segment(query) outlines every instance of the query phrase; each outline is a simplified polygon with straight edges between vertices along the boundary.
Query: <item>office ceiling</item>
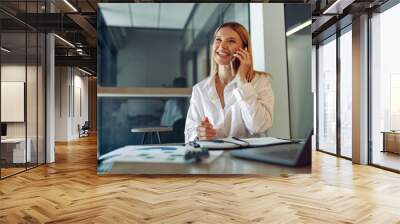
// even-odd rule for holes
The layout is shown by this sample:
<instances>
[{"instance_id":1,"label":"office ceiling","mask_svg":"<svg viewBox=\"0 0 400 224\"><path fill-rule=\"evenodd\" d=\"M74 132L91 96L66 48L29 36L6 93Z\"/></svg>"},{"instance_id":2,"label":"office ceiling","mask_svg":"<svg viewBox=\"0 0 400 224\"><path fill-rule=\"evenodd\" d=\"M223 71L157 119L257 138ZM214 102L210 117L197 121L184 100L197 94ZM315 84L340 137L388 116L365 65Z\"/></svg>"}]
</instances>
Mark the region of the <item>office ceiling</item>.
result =
<instances>
[{"instance_id":1,"label":"office ceiling","mask_svg":"<svg viewBox=\"0 0 400 224\"><path fill-rule=\"evenodd\" d=\"M37 47L39 47L39 51L44 49L44 43L38 43L36 34L28 34L27 38L25 38L25 35L20 35L17 33L2 33L1 37L2 47L3 47L10 51L6 53L2 50L2 61L10 63L25 63L25 61L37 61Z\"/></svg>"},{"instance_id":2,"label":"office ceiling","mask_svg":"<svg viewBox=\"0 0 400 224\"><path fill-rule=\"evenodd\" d=\"M183 0L181 4L174 0L166 0L174 3L165 4L155 3L131 3L139 1L99 0L49 0L53 12L48 14L50 8L46 9L45 0L29 1L7 0L0 0L0 20L2 32L19 32L27 27L32 27L42 32L54 32L75 46L73 48L60 39L56 37L56 64L63 65L77 66L84 65L94 71L96 70L96 61L97 55L96 51L97 23L97 5L100 4L100 10L105 19L106 24L110 26L148 28L183 29L187 19L195 5L194 3L188 3ZM334 32L338 28L351 22L351 17L367 10L371 10L385 3L387 0L293 0L284 2L293 3L310 3L313 17L311 29L314 43ZM15 42L21 42L16 37ZM272 0L268 2L282 2ZM335 2L339 3L332 8ZM180 9L175 9L178 4ZM113 3L108 5L103 3ZM10 41L9 46L13 45Z\"/></svg>"},{"instance_id":3,"label":"office ceiling","mask_svg":"<svg viewBox=\"0 0 400 224\"><path fill-rule=\"evenodd\" d=\"M305 0L305 3L311 4L312 8L312 21L311 30L313 39L313 43L315 44L328 37L335 33L336 31L341 29L351 24L353 17L356 17L362 13L372 11L380 6L390 0Z\"/></svg>"}]
</instances>

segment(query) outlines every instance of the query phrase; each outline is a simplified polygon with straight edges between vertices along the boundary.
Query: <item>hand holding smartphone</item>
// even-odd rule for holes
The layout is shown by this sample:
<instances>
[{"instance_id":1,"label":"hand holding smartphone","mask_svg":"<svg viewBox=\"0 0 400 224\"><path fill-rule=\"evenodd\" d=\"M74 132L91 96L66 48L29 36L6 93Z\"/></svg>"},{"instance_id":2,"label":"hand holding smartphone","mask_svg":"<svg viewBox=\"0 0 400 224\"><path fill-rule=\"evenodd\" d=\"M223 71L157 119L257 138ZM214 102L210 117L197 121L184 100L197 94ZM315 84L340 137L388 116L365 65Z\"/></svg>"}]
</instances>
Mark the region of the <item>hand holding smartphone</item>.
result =
<instances>
[{"instance_id":1,"label":"hand holding smartphone","mask_svg":"<svg viewBox=\"0 0 400 224\"><path fill-rule=\"evenodd\" d=\"M254 77L254 71L252 66L252 62L250 54L248 51L247 46L244 49L240 48L233 54L233 58L231 64L233 70L240 76L242 81L247 82L251 82Z\"/></svg>"}]
</instances>

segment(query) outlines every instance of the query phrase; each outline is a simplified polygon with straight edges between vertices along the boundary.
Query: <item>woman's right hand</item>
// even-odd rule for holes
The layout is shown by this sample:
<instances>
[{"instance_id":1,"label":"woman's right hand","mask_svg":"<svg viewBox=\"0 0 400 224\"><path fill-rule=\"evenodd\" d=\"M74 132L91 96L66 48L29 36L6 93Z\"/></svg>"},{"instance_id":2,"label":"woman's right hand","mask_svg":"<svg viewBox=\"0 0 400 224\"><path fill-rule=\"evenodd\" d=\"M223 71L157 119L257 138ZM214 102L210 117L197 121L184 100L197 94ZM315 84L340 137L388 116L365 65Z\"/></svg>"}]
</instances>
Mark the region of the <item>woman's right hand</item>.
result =
<instances>
[{"instance_id":1,"label":"woman's right hand","mask_svg":"<svg viewBox=\"0 0 400 224\"><path fill-rule=\"evenodd\" d=\"M205 117L202 121L200 125L197 128L197 138L200 140L207 140L214 139L216 136L216 129L214 129L212 124L209 121L207 117Z\"/></svg>"}]
</instances>

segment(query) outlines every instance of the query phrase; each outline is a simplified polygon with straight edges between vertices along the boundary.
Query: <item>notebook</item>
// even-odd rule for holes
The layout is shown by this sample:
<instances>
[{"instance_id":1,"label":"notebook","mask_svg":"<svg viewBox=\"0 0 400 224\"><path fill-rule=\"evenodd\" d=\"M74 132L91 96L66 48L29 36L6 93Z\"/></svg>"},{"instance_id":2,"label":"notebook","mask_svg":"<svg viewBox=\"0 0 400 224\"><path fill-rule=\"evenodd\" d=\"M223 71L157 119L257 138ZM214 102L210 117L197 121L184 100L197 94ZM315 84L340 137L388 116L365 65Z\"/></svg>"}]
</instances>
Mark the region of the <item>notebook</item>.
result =
<instances>
[{"instance_id":1,"label":"notebook","mask_svg":"<svg viewBox=\"0 0 400 224\"><path fill-rule=\"evenodd\" d=\"M284 144L298 143L298 141L288 140L270 137L245 138L242 139L233 137L229 137L229 138L218 139L212 140L204 140L196 141L200 146L202 148L206 148L210 150L217 149L237 149L245 147L247 148L252 147L258 147L275 145Z\"/></svg>"},{"instance_id":2,"label":"notebook","mask_svg":"<svg viewBox=\"0 0 400 224\"><path fill-rule=\"evenodd\" d=\"M184 156L187 149L183 146L162 146L155 145L151 146L126 146L117 150L111 152L99 157L99 160L110 162L110 161L115 162L115 161L124 162L135 162L158 163L188 163L188 161L185 161ZM210 158L204 162L211 162L222 153L216 152L210 153Z\"/></svg>"},{"instance_id":3,"label":"notebook","mask_svg":"<svg viewBox=\"0 0 400 224\"><path fill-rule=\"evenodd\" d=\"M291 142L298 144L279 144L254 148L246 148L230 152L231 155L238 158L253 160L263 162L273 163L282 165L291 166L311 166L311 155L312 135L311 131L306 140L300 141L296 140Z\"/></svg>"}]
</instances>

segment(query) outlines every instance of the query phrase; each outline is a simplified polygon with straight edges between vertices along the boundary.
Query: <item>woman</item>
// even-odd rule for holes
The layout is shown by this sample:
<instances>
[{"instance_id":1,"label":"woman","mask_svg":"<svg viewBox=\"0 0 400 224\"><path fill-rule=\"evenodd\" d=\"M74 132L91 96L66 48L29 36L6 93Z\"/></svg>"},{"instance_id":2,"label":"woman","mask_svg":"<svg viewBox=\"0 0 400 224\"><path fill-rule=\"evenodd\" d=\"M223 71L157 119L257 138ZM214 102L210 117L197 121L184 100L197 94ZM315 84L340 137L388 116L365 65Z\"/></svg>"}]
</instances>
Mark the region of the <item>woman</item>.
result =
<instances>
[{"instance_id":1,"label":"woman","mask_svg":"<svg viewBox=\"0 0 400 224\"><path fill-rule=\"evenodd\" d=\"M274 99L270 81L270 77L266 73L253 70L250 38L248 32L241 24L233 22L221 24L215 32L211 58L211 71L209 77L194 86L186 121L185 130L185 142L196 140L208 140L218 138L222 138L230 136L239 138L262 135L266 130L272 126L272 118Z\"/></svg>"}]
</instances>

